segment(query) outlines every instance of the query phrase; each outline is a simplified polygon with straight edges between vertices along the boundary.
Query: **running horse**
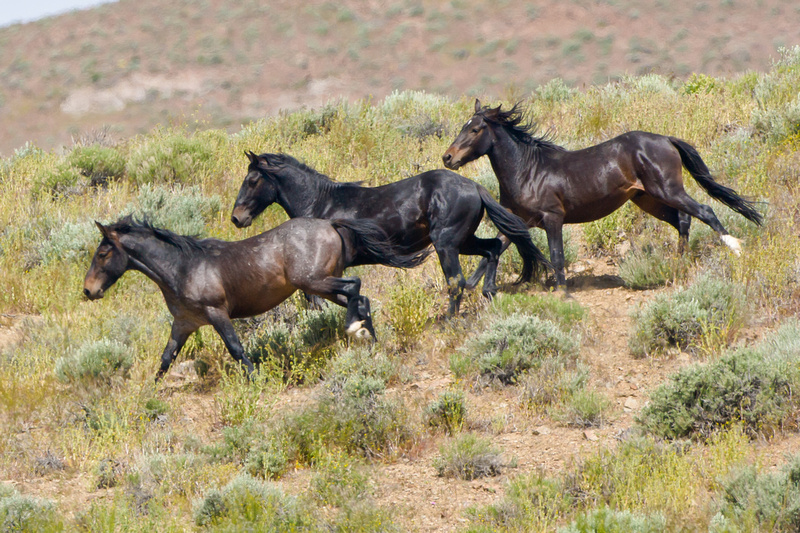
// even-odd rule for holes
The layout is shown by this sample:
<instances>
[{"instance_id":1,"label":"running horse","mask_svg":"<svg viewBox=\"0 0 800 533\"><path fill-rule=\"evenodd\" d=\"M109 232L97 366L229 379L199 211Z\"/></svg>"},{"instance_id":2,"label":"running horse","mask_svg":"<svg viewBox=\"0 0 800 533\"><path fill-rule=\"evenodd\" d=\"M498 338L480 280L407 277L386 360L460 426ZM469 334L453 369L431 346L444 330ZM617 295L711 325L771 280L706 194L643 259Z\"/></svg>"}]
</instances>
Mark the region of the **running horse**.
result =
<instances>
[{"instance_id":1,"label":"running horse","mask_svg":"<svg viewBox=\"0 0 800 533\"><path fill-rule=\"evenodd\" d=\"M500 203L525 220L529 227L542 227L547 235L552 266L555 270L557 287L566 290L563 248L562 225L594 221L608 215L630 200L647 213L674 226L679 232L679 251L683 251L688 240L691 217L699 218L719 234L723 243L739 255L741 251L740 241L728 233L709 206L698 203L683 190L682 165L708 194L756 224L762 225L762 217L752 202L741 197L735 191L716 182L695 148L678 138L639 131L628 132L595 146L575 151L566 150L544 137L534 136L535 124L524 123L524 113L519 104L505 111L499 106L495 108L485 107L476 99L474 112L443 156L444 166L454 170L484 155L488 156L499 183ZM476 285L486 267L483 260L467 285Z\"/></svg>"},{"instance_id":2,"label":"running horse","mask_svg":"<svg viewBox=\"0 0 800 533\"><path fill-rule=\"evenodd\" d=\"M488 265L482 293L489 297L496 293L496 273L502 242L497 238L482 239L474 235L485 212L503 235L515 244L523 261L523 269L517 282L529 281L537 274L541 266L550 266L546 259L533 243L524 221L498 204L484 187L453 172L441 169L430 171L379 187L363 187L358 183L339 183L285 154L256 154L248 151L249 166L235 202L231 220L238 227L245 227L268 206L277 202L291 218L304 217L370 220L391 237L398 254L416 253L432 245L436 251L449 289L449 316L457 315L465 283L458 255L481 255ZM361 264L368 264L370 259L358 258Z\"/></svg>"},{"instance_id":3,"label":"running horse","mask_svg":"<svg viewBox=\"0 0 800 533\"><path fill-rule=\"evenodd\" d=\"M173 317L170 338L164 350L156 381L164 375L191 334L203 325L212 325L224 342L231 356L251 373L254 369L235 332L231 319L254 316L265 312L285 300L298 289L327 299L347 309L346 326L348 334L358 337L374 336L368 297L360 295L361 280L356 277L341 277L345 268L351 265L356 257L367 258L374 263L410 269L424 261L426 253L396 255L384 232L369 222L307 219L291 220L271 230L247 239L232 242L183 236L128 217L108 226L95 222L103 236L85 278L84 295L91 300L102 298L108 289L128 270L138 270L158 285Z\"/></svg>"}]
</instances>

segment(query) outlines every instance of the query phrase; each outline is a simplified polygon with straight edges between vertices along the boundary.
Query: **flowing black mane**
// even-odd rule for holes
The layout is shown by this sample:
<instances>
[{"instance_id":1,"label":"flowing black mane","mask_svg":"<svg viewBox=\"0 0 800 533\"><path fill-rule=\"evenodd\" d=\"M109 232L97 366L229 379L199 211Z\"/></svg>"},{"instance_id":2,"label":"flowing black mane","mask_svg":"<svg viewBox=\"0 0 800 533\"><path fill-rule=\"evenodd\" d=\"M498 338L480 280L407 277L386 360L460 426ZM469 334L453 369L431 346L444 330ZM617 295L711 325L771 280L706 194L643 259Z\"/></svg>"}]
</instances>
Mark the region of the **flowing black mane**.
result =
<instances>
[{"instance_id":1,"label":"flowing black mane","mask_svg":"<svg viewBox=\"0 0 800 533\"><path fill-rule=\"evenodd\" d=\"M194 251L204 251L203 243L194 236L184 236L162 228L154 227L146 218L141 220L135 220L131 214L108 226L109 229L123 234L137 233L147 233L166 243L174 246L185 252Z\"/></svg>"},{"instance_id":2,"label":"flowing black mane","mask_svg":"<svg viewBox=\"0 0 800 533\"><path fill-rule=\"evenodd\" d=\"M527 110L518 102L510 110L502 111L502 104L493 109L488 106L484 106L479 113L484 120L501 126L518 142L525 145L549 148L562 151L566 149L553 142L553 138L550 132L537 136L538 124L534 121L527 122L525 115Z\"/></svg>"},{"instance_id":3,"label":"flowing black mane","mask_svg":"<svg viewBox=\"0 0 800 533\"><path fill-rule=\"evenodd\" d=\"M305 164L299 161L290 155L281 153L275 154L263 153L260 157L267 158L270 164L274 166L293 169L322 181L325 186L330 188L343 187L362 187L362 182L338 182L333 180L328 176Z\"/></svg>"}]
</instances>

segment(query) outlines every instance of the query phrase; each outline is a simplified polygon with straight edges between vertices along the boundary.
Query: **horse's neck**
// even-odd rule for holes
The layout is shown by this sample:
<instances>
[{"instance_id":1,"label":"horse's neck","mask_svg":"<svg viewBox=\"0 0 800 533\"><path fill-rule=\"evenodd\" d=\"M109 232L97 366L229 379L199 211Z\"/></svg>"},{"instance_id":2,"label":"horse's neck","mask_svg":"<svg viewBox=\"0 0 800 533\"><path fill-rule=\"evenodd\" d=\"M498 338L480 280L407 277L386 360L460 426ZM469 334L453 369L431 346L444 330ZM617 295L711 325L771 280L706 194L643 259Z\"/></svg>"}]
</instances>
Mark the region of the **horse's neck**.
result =
<instances>
[{"instance_id":1,"label":"horse's neck","mask_svg":"<svg viewBox=\"0 0 800 533\"><path fill-rule=\"evenodd\" d=\"M502 196L510 198L519 198L522 184L535 172L536 159L531 152L535 148L521 144L500 128L488 154L493 170L498 180Z\"/></svg>"},{"instance_id":2,"label":"horse's neck","mask_svg":"<svg viewBox=\"0 0 800 533\"><path fill-rule=\"evenodd\" d=\"M145 237L138 235L128 235L122 237L121 242L131 261L129 268L139 271L155 282L163 291L177 291L177 274L181 260L179 249L166 243L161 242L155 237Z\"/></svg>"},{"instance_id":3,"label":"horse's neck","mask_svg":"<svg viewBox=\"0 0 800 533\"><path fill-rule=\"evenodd\" d=\"M277 203L282 206L290 218L307 217L313 217L317 215L316 210L316 206L320 193L324 186L323 181L317 177L312 175L304 175L300 178L293 176L289 178L282 178L279 182Z\"/></svg>"}]
</instances>

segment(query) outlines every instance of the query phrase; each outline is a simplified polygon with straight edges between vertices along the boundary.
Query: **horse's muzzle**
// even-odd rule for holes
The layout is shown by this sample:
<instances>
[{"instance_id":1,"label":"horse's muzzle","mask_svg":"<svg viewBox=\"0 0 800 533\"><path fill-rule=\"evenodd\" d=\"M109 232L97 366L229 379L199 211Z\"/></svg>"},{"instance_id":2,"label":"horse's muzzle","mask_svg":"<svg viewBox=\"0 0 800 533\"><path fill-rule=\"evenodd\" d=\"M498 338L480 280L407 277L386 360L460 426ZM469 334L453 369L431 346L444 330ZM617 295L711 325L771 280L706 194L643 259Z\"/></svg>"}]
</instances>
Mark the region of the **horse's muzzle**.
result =
<instances>
[{"instance_id":1,"label":"horse's muzzle","mask_svg":"<svg viewBox=\"0 0 800 533\"><path fill-rule=\"evenodd\" d=\"M92 291L88 288L85 287L83 291L84 295L90 300L95 300L100 299L104 296L104 292L102 288Z\"/></svg>"},{"instance_id":2,"label":"horse's muzzle","mask_svg":"<svg viewBox=\"0 0 800 533\"><path fill-rule=\"evenodd\" d=\"M454 159L452 154L447 151L442 157L443 162L445 167L451 170L457 170L461 165L460 160Z\"/></svg>"},{"instance_id":3,"label":"horse's muzzle","mask_svg":"<svg viewBox=\"0 0 800 533\"><path fill-rule=\"evenodd\" d=\"M231 222L238 228L244 228L250 226L252 222L252 218L248 215L241 214L237 214L236 208L231 216Z\"/></svg>"}]
</instances>

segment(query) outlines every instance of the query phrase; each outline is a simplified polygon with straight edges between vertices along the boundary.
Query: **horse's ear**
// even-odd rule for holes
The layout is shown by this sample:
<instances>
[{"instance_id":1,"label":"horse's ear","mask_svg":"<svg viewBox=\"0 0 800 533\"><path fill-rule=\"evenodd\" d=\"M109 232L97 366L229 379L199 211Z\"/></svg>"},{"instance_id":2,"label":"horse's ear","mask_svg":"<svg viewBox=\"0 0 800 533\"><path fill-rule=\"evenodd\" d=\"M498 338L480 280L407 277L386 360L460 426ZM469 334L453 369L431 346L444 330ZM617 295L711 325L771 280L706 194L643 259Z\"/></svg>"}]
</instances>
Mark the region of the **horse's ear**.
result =
<instances>
[{"instance_id":1,"label":"horse's ear","mask_svg":"<svg viewBox=\"0 0 800 533\"><path fill-rule=\"evenodd\" d=\"M482 105L479 99L477 97L475 100L475 113L477 113L481 111L482 107Z\"/></svg>"},{"instance_id":2,"label":"horse's ear","mask_svg":"<svg viewBox=\"0 0 800 533\"><path fill-rule=\"evenodd\" d=\"M246 151L245 154L248 158L251 164L257 164L259 159L259 156L252 151Z\"/></svg>"},{"instance_id":3,"label":"horse's ear","mask_svg":"<svg viewBox=\"0 0 800 533\"><path fill-rule=\"evenodd\" d=\"M107 226L103 225L97 221L95 221L96 226L97 226L104 238L106 238L116 243L119 243L119 235L115 230L111 229Z\"/></svg>"}]
</instances>

